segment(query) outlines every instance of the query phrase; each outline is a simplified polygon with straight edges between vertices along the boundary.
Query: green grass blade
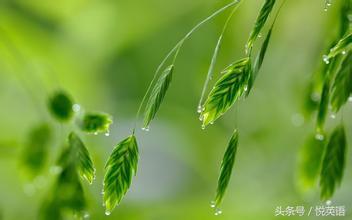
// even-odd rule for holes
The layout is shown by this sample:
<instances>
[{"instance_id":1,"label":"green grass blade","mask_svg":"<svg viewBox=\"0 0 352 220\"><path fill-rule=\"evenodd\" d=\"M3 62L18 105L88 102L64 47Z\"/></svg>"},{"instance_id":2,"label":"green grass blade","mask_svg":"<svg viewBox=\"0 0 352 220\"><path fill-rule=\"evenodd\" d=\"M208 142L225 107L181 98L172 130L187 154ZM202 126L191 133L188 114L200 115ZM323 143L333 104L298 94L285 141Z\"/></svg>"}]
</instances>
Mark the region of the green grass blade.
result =
<instances>
[{"instance_id":1,"label":"green grass blade","mask_svg":"<svg viewBox=\"0 0 352 220\"><path fill-rule=\"evenodd\" d=\"M257 18L253 29L247 42L246 47L247 54L249 54L251 53L254 42L255 42L264 26L275 4L276 0L265 0L265 2L261 9Z\"/></svg>"},{"instance_id":2,"label":"green grass blade","mask_svg":"<svg viewBox=\"0 0 352 220\"><path fill-rule=\"evenodd\" d=\"M212 123L228 110L236 101L247 89L249 79L251 72L251 62L249 58L244 58L232 64L223 71L222 77L218 80L213 88L210 93L204 105L204 109L200 117L203 123L203 127L207 126L208 124Z\"/></svg>"},{"instance_id":3,"label":"green grass blade","mask_svg":"<svg viewBox=\"0 0 352 220\"><path fill-rule=\"evenodd\" d=\"M334 130L325 149L320 176L320 185L321 191L320 195L322 200L326 200L330 199L333 195L336 188L340 185L343 175L345 164L346 142L346 138L344 126L340 125Z\"/></svg>"},{"instance_id":4,"label":"green grass blade","mask_svg":"<svg viewBox=\"0 0 352 220\"><path fill-rule=\"evenodd\" d=\"M148 101L147 104L145 112L144 125L144 129L148 129L150 123L155 116L160 107L161 104L165 96L171 82L172 78L172 74L174 69L174 65L170 65L170 66L166 68L155 85L151 93Z\"/></svg>"},{"instance_id":5,"label":"green grass blade","mask_svg":"<svg viewBox=\"0 0 352 220\"><path fill-rule=\"evenodd\" d=\"M326 142L325 140L318 140L315 135L311 135L306 141L300 152L299 169L299 180L303 188L311 188L315 187L320 173L322 160Z\"/></svg>"},{"instance_id":6,"label":"green grass blade","mask_svg":"<svg viewBox=\"0 0 352 220\"><path fill-rule=\"evenodd\" d=\"M327 54L329 55L324 55L323 58L324 62L329 63L331 59L340 54L346 54L351 49L352 43L352 33L349 33L337 42L337 44L332 48L331 48L329 53Z\"/></svg>"},{"instance_id":7,"label":"green grass blade","mask_svg":"<svg viewBox=\"0 0 352 220\"><path fill-rule=\"evenodd\" d=\"M62 91L58 91L52 95L49 99L48 106L49 110L56 119L60 121L67 121L71 119L73 114L73 108L72 110L73 102L69 95Z\"/></svg>"},{"instance_id":8,"label":"green grass blade","mask_svg":"<svg viewBox=\"0 0 352 220\"><path fill-rule=\"evenodd\" d=\"M344 105L350 96L352 92L352 51L345 56L340 68L336 75L335 79L332 86L331 103L332 109L334 112L338 112L340 108Z\"/></svg>"},{"instance_id":9,"label":"green grass blade","mask_svg":"<svg viewBox=\"0 0 352 220\"><path fill-rule=\"evenodd\" d=\"M106 207L106 213L108 216L115 207L115 206L119 204L124 196L127 192L131 185L133 176L137 173L138 157L138 148L136 139L134 135L131 135L119 143L114 149L107 162L105 166L106 172L104 179L104 203Z\"/></svg>"},{"instance_id":10,"label":"green grass blade","mask_svg":"<svg viewBox=\"0 0 352 220\"><path fill-rule=\"evenodd\" d=\"M231 138L225 153L221 164L220 175L218 181L218 183L216 195L214 203L215 207L219 207L220 206L224 196L230 180L235 160L238 144L238 134L237 130L235 130Z\"/></svg>"},{"instance_id":11,"label":"green grass blade","mask_svg":"<svg viewBox=\"0 0 352 220\"><path fill-rule=\"evenodd\" d=\"M84 178L85 178L91 185L95 177L95 169L90 155L87 149L82 141L79 137L79 136L72 132L69 136L69 143L70 147L75 150L72 152L77 152L77 157L78 157L75 161L80 175Z\"/></svg>"}]
</instances>

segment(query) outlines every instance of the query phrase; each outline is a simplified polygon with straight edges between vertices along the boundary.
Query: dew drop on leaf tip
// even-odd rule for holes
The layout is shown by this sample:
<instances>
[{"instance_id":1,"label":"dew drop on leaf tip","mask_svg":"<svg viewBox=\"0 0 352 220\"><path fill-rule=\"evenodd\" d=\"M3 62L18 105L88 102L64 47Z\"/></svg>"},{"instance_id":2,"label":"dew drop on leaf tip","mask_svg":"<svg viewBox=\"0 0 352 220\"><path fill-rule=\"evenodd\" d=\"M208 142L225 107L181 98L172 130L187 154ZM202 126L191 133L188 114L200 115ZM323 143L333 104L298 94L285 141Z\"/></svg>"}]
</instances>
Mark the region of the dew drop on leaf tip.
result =
<instances>
[{"instance_id":1,"label":"dew drop on leaf tip","mask_svg":"<svg viewBox=\"0 0 352 220\"><path fill-rule=\"evenodd\" d=\"M331 63L329 61L329 59L327 55L323 55L323 61L327 64Z\"/></svg>"},{"instance_id":2,"label":"dew drop on leaf tip","mask_svg":"<svg viewBox=\"0 0 352 220\"><path fill-rule=\"evenodd\" d=\"M217 207L214 214L217 216L222 214L222 210L218 208Z\"/></svg>"},{"instance_id":3,"label":"dew drop on leaf tip","mask_svg":"<svg viewBox=\"0 0 352 220\"><path fill-rule=\"evenodd\" d=\"M213 208L215 208L216 204L215 206L215 201L211 201L210 203L210 207Z\"/></svg>"},{"instance_id":4,"label":"dew drop on leaf tip","mask_svg":"<svg viewBox=\"0 0 352 220\"><path fill-rule=\"evenodd\" d=\"M148 132L150 129L148 125L147 127L143 127L142 130Z\"/></svg>"},{"instance_id":5,"label":"dew drop on leaf tip","mask_svg":"<svg viewBox=\"0 0 352 220\"><path fill-rule=\"evenodd\" d=\"M324 139L324 135L320 133L317 133L315 136L316 139L320 141L323 141Z\"/></svg>"},{"instance_id":6,"label":"dew drop on leaf tip","mask_svg":"<svg viewBox=\"0 0 352 220\"><path fill-rule=\"evenodd\" d=\"M105 211L105 215L109 216L111 213L110 211Z\"/></svg>"}]
</instances>

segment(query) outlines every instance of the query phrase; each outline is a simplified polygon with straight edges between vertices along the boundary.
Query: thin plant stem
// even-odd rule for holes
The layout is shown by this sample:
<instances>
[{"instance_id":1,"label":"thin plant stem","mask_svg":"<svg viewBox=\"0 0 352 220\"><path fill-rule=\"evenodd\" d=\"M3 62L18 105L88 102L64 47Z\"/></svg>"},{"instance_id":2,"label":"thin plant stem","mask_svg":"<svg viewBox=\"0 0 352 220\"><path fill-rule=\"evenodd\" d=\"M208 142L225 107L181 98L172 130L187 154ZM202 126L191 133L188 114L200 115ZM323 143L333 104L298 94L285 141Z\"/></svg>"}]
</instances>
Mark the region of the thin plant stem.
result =
<instances>
[{"instance_id":1,"label":"thin plant stem","mask_svg":"<svg viewBox=\"0 0 352 220\"><path fill-rule=\"evenodd\" d=\"M165 64L172 54L175 53L176 56L174 56L173 63L174 63L177 57L178 53L182 46L185 41L198 29L204 24L215 17L223 12L227 9L236 5L241 2L239 1L241 0L236 0L232 2L219 9L192 28L180 41L174 46L164 58L160 64L155 72L151 82L150 83L144 96L143 97L136 114L135 119L135 120L132 132L134 135L136 128L138 119L143 106L148 96L153 85L154 84L161 69Z\"/></svg>"}]
</instances>

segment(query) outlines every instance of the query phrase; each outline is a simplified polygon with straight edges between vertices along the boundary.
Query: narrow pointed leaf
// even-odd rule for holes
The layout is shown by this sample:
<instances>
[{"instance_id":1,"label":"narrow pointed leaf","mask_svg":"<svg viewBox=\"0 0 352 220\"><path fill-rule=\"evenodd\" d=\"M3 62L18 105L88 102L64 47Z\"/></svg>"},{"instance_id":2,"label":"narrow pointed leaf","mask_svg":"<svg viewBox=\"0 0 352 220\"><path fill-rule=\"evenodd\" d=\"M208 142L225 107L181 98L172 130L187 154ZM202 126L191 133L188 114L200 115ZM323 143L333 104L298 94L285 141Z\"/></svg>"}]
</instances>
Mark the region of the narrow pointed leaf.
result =
<instances>
[{"instance_id":1,"label":"narrow pointed leaf","mask_svg":"<svg viewBox=\"0 0 352 220\"><path fill-rule=\"evenodd\" d=\"M73 102L69 95L62 91L58 91L49 98L49 101L48 106L50 111L55 118L61 121L66 121L70 120L73 114L73 108L72 110Z\"/></svg>"},{"instance_id":2,"label":"narrow pointed leaf","mask_svg":"<svg viewBox=\"0 0 352 220\"><path fill-rule=\"evenodd\" d=\"M336 56L340 54L349 53L347 52L351 49L352 43L352 33L350 33L348 34L338 41L336 45L332 48L330 50L329 54L324 56L324 60L325 62L329 62L330 59L335 57Z\"/></svg>"},{"instance_id":3,"label":"narrow pointed leaf","mask_svg":"<svg viewBox=\"0 0 352 220\"><path fill-rule=\"evenodd\" d=\"M69 144L72 149L77 152L77 157L76 161L77 167L78 170L80 175L84 178L90 183L92 183L95 177L95 169L90 155L87 149L81 139L76 134L72 132L69 136Z\"/></svg>"},{"instance_id":4,"label":"narrow pointed leaf","mask_svg":"<svg viewBox=\"0 0 352 220\"><path fill-rule=\"evenodd\" d=\"M312 188L316 186L319 175L320 174L322 159L325 147L325 140L319 140L314 136L316 135L311 135L306 141L306 142L301 150L300 154L299 173L300 182L304 188Z\"/></svg>"},{"instance_id":5,"label":"narrow pointed leaf","mask_svg":"<svg viewBox=\"0 0 352 220\"><path fill-rule=\"evenodd\" d=\"M109 214L121 201L124 196L127 192L131 185L133 176L137 173L138 157L138 148L136 139L134 135L131 135L119 143L114 149L107 162L105 167L106 171L104 178L104 203L106 207L106 214Z\"/></svg>"},{"instance_id":6,"label":"narrow pointed leaf","mask_svg":"<svg viewBox=\"0 0 352 220\"><path fill-rule=\"evenodd\" d=\"M237 130L235 130L231 138L225 153L221 164L220 175L218 180L218 184L217 189L215 200L215 207L219 207L222 201L229 183L231 177L232 171L234 165L238 144L238 134Z\"/></svg>"},{"instance_id":7,"label":"narrow pointed leaf","mask_svg":"<svg viewBox=\"0 0 352 220\"><path fill-rule=\"evenodd\" d=\"M252 49L254 43L260 34L270 14L271 13L276 1L274 0L265 0L265 2L261 9L257 18L253 29L247 42L246 47L247 51L250 53Z\"/></svg>"},{"instance_id":8,"label":"narrow pointed leaf","mask_svg":"<svg viewBox=\"0 0 352 220\"><path fill-rule=\"evenodd\" d=\"M105 113L88 113L84 114L83 118L78 121L78 124L82 131L89 133L97 134L98 133L105 133L109 132L110 125L113 123L112 117L109 115Z\"/></svg>"},{"instance_id":9,"label":"narrow pointed leaf","mask_svg":"<svg viewBox=\"0 0 352 220\"><path fill-rule=\"evenodd\" d=\"M249 58L244 58L232 64L223 71L222 77L218 80L213 88L210 93L204 105L204 109L201 114L201 118L203 122L203 127L213 122L226 112L247 89L249 78L251 74L251 63Z\"/></svg>"},{"instance_id":10,"label":"narrow pointed leaf","mask_svg":"<svg viewBox=\"0 0 352 220\"><path fill-rule=\"evenodd\" d=\"M342 2L342 6L340 12L340 36L344 36L347 33L352 31L352 20L350 16L351 16L352 12L352 0L346 0Z\"/></svg>"},{"instance_id":11,"label":"narrow pointed leaf","mask_svg":"<svg viewBox=\"0 0 352 220\"><path fill-rule=\"evenodd\" d=\"M21 162L29 173L32 178L38 175L38 174L43 168L46 162L48 157L49 147L52 137L52 132L51 128L46 122L35 127L30 131L26 145L22 155L22 160Z\"/></svg>"},{"instance_id":12,"label":"narrow pointed leaf","mask_svg":"<svg viewBox=\"0 0 352 220\"><path fill-rule=\"evenodd\" d=\"M144 127L147 128L159 109L168 89L172 79L172 74L174 69L174 65L170 65L170 66L166 68L160 77L153 89L151 93L148 101L146 106L144 122Z\"/></svg>"},{"instance_id":13,"label":"narrow pointed leaf","mask_svg":"<svg viewBox=\"0 0 352 220\"><path fill-rule=\"evenodd\" d=\"M333 112L338 112L342 105L344 105L350 96L352 92L352 52L350 52L344 59L339 70L336 75L334 82L332 86L331 104Z\"/></svg>"},{"instance_id":14,"label":"narrow pointed leaf","mask_svg":"<svg viewBox=\"0 0 352 220\"><path fill-rule=\"evenodd\" d=\"M345 130L343 125L339 125L332 133L324 153L321 172L320 175L320 183L321 193L320 195L322 200L326 200L330 199L333 195L336 188L340 185L343 175L345 165L346 143L346 139Z\"/></svg>"}]
</instances>

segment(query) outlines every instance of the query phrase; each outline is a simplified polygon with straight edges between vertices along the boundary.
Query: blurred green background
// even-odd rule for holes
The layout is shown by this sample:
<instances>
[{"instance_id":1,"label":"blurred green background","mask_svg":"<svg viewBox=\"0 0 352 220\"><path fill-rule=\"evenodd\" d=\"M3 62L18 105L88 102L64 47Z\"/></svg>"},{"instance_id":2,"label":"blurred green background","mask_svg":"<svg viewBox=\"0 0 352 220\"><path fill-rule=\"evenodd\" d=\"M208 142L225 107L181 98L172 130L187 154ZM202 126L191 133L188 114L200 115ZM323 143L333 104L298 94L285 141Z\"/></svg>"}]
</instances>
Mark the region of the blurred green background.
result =
<instances>
[{"instance_id":1,"label":"blurred green background","mask_svg":"<svg viewBox=\"0 0 352 220\"><path fill-rule=\"evenodd\" d=\"M229 10L203 27L186 43L177 60L174 78L165 100L149 132L137 131L140 153L140 161L138 173L127 196L110 216L105 216L101 195L104 164L114 146L130 133L136 111L157 66L165 55L181 37L198 22L229 1L220 0L140 0L136 1L118 0L63 0L59 1L33 0L0 0L0 218L6 220L37 219L39 207L50 189L52 177L50 170L71 127L62 125L52 120L45 105L49 95L58 89L67 90L84 109L108 112L114 117L110 137L81 135L93 157L97 170L97 179L91 186L83 182L84 188L89 204L90 219L168 220L179 219L286 219L275 215L275 208L302 205L308 208L320 205L318 188L306 191L302 189L297 173L300 148L307 137L315 129L312 121L303 122L302 107L305 89L321 59L322 52L337 31L339 0L333 1L333 5L325 13L323 0L305 0L287 1L279 16L262 70L248 99L239 101L234 111L228 113L214 125L203 131L196 112L199 97L215 44ZM19 165L20 157L29 129L43 120L52 122L56 129L47 170L35 183L29 183L22 177ZM216 69L217 73L229 63L244 56L244 45L263 1L248 0L243 2L235 15L225 36ZM214 196L221 159L236 120L240 133L240 144L233 174L222 208L222 216L215 216L209 205ZM350 187L352 183L352 157L349 149L344 179L332 200L333 205L346 205L346 216L336 219L351 219L352 200ZM351 103L343 109L348 135L348 142L352 144ZM287 219L315 219L315 217L287 217ZM328 119L329 128L340 120Z\"/></svg>"}]
</instances>

